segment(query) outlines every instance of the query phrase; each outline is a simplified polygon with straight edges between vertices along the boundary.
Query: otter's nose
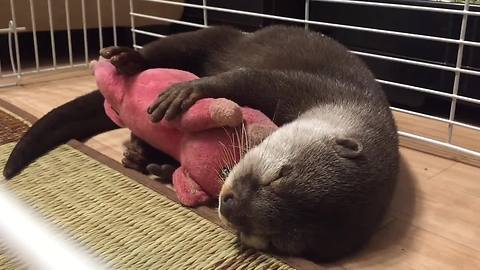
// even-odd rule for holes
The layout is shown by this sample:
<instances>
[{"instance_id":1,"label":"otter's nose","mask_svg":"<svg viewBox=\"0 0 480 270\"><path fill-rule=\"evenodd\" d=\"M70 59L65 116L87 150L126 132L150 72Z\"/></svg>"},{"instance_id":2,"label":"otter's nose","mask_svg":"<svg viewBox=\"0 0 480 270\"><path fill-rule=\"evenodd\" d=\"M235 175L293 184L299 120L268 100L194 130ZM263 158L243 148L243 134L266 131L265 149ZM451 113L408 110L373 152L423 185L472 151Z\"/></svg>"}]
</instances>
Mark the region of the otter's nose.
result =
<instances>
[{"instance_id":1,"label":"otter's nose","mask_svg":"<svg viewBox=\"0 0 480 270\"><path fill-rule=\"evenodd\" d=\"M231 193L227 194L226 194L221 197L220 210L221 214L226 217L228 218L231 214L235 205L235 199L233 194Z\"/></svg>"}]
</instances>

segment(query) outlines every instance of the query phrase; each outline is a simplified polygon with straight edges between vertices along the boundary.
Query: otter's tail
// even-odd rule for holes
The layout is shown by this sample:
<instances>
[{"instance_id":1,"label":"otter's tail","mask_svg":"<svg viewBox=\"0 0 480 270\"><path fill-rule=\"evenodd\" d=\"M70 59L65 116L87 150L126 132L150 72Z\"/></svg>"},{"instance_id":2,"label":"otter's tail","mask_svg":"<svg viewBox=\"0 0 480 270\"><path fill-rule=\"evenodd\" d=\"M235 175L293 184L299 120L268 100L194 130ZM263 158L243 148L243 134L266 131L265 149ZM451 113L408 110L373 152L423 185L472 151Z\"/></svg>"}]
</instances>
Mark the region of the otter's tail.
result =
<instances>
[{"instance_id":1,"label":"otter's tail","mask_svg":"<svg viewBox=\"0 0 480 270\"><path fill-rule=\"evenodd\" d=\"M71 139L84 140L101 133L118 128L105 114L103 105L104 99L98 90L79 97L59 107L52 110L32 125L32 126L18 142L10 155L3 171L4 178L10 179L19 173L31 163L39 157L60 145L66 143Z\"/></svg>"}]
</instances>

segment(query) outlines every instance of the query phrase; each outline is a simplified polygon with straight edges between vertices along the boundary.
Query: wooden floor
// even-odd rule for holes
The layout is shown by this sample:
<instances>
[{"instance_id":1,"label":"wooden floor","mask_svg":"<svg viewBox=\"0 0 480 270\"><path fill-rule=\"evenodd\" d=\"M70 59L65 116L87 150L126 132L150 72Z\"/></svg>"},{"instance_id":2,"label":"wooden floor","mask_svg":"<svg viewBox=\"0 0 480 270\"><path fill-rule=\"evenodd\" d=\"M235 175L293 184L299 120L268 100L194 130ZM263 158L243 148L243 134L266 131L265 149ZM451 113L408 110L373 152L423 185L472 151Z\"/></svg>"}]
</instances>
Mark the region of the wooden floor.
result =
<instances>
[{"instance_id":1,"label":"wooden floor","mask_svg":"<svg viewBox=\"0 0 480 270\"><path fill-rule=\"evenodd\" d=\"M366 249L355 257L335 264L341 269L480 269L480 168L461 163L402 147L401 151L402 159L400 178L392 209L384 224ZM93 89L95 84L91 76L82 71L68 71L34 77L23 86L0 88L0 98L18 106L36 116L41 116L54 107ZM128 137L127 130L116 130L96 137L88 141L88 145L117 160L121 158L122 144ZM406 130L425 125L416 119L397 115L397 122L400 128ZM458 140L464 137L465 146L480 147L480 135L473 133L458 133ZM424 131L434 136L441 136L442 128L429 127Z\"/></svg>"}]
</instances>

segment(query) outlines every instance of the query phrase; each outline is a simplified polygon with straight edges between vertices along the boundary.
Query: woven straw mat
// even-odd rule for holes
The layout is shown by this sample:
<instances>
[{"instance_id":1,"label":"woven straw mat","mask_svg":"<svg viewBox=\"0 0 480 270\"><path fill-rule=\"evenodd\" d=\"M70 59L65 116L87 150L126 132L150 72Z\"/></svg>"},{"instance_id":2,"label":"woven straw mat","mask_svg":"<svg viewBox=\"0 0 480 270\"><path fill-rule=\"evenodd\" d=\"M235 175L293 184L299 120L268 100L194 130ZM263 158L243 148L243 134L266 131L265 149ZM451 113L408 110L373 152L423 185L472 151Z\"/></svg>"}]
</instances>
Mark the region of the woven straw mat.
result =
<instances>
[{"instance_id":1,"label":"woven straw mat","mask_svg":"<svg viewBox=\"0 0 480 270\"><path fill-rule=\"evenodd\" d=\"M63 145L31 165L21 174L10 181L1 183L57 227L65 231L68 236L84 245L110 267L117 269L291 269L288 265L270 256L250 250L240 249L236 243L234 235L176 203L116 171L68 145ZM0 168L2 168L15 142L27 127L21 120L0 108ZM0 269L19 269L24 268L17 260L6 255L5 249L0 242Z\"/></svg>"}]
</instances>

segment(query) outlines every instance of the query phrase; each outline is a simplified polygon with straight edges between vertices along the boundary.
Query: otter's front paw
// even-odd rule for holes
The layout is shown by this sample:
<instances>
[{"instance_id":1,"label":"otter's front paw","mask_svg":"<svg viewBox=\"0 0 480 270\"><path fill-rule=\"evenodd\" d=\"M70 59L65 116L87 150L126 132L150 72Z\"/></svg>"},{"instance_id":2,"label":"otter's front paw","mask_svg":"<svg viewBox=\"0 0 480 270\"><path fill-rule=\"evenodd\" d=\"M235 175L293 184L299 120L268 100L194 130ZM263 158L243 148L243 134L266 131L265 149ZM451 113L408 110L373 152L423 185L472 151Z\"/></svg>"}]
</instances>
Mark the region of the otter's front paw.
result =
<instances>
[{"instance_id":1,"label":"otter's front paw","mask_svg":"<svg viewBox=\"0 0 480 270\"><path fill-rule=\"evenodd\" d=\"M203 78L192 81L178 83L171 86L157 97L155 101L149 106L148 111L152 122L157 122L164 118L168 120L171 120L187 110L198 100L207 96L205 92L209 87L207 79Z\"/></svg>"},{"instance_id":2,"label":"otter's front paw","mask_svg":"<svg viewBox=\"0 0 480 270\"><path fill-rule=\"evenodd\" d=\"M261 236L251 235L247 235L243 233L240 233L239 236L240 242L244 245L248 247L253 248L257 250L267 250L269 246L269 240L266 238Z\"/></svg>"},{"instance_id":3,"label":"otter's front paw","mask_svg":"<svg viewBox=\"0 0 480 270\"><path fill-rule=\"evenodd\" d=\"M128 75L133 75L138 73L146 69L146 62L143 58L141 54L133 49L128 47L111 46L100 50L100 55L105 58L110 60L110 61L117 69L121 74Z\"/></svg>"}]
</instances>

